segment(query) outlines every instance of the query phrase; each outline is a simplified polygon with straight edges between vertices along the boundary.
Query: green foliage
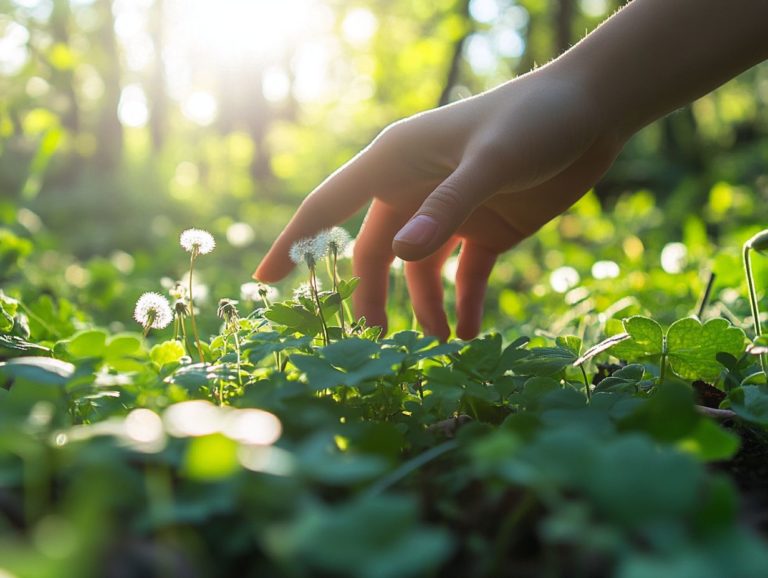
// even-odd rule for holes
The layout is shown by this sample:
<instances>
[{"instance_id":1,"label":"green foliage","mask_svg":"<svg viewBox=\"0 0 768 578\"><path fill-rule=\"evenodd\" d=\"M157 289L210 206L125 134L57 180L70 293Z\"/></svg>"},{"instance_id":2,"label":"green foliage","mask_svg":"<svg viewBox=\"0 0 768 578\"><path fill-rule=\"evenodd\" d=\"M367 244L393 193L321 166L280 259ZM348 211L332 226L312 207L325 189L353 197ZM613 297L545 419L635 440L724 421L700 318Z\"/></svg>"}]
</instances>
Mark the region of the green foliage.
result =
<instances>
[{"instance_id":1,"label":"green foliage","mask_svg":"<svg viewBox=\"0 0 768 578\"><path fill-rule=\"evenodd\" d=\"M692 381L697 379L708 380L716 379L724 369L718 358L718 354L726 354L737 359L745 350L745 336L741 328L733 327L726 319L711 319L703 324L697 319L692 317L679 320L672 324L665 333L660 324L649 318L636 316L625 320L623 326L625 333L630 337L614 343L616 338L609 338L608 347L613 355L631 361L649 362L657 364L669 363L672 370L683 379Z\"/></svg>"},{"instance_id":2,"label":"green foliage","mask_svg":"<svg viewBox=\"0 0 768 578\"><path fill-rule=\"evenodd\" d=\"M56 576L60 565L99 575L116 548L130 565L144 563L133 550L122 551L125 535L160 549L172 549L181 560L203 559L228 576L245 560L249 567L278 576L325 574L347 576L497 575L498 568L524 555L543 568L554 546L562 550L560 563L574 573L585 572L584 558L567 554L571 548L590 553L610 575L631 576L651 567L662 570L732 563L745 578L766 557L766 548L739 524L736 491L730 482L708 471L707 463L731 460L740 447L740 437L698 413L690 384L673 380L656 385L652 374L665 357L681 380L751 373L757 358L735 361L744 352L744 333L721 319L681 319L665 330L650 318L635 316L623 320L624 332L586 350L580 337L565 334L551 342L521 337L508 343L496 332L468 342L441 342L412 330L381 337L359 320L344 331L331 320L355 283L342 283L338 292L322 292L321 301L332 342L324 346L315 301L301 296L254 310L203 343L206 363L191 363L185 341L169 339L150 346L139 334L109 332L97 327L76 330L61 308L44 309L27 342L40 356L10 355L0 367L0 469L5 495L27 505L18 529L0 532L1 569L23 575L30 560L38 560L37 576ZM726 403L741 417L756 424L768 424L764 386L746 384L730 389ZM50 542L62 552L51 558L43 542L12 548L16 536L33 535L53 518ZM613 356L635 361L590 384L587 367ZM6 296L3 300L5 338L16 328L24 303ZM738 561L722 553L714 560L712 543L742 535ZM543 546L526 550L512 536L537 532ZM39 336L50 336L54 326L59 338L50 348L34 343ZM482 523L458 523L475 510L485 513ZM52 500L43 497L49 484L66 488ZM12 520L13 512L0 503L0 520ZM181 531L189 538L177 543L169 537ZM119 513L122 532L109 529ZM195 543L217 554L210 559ZM109 483L119 484L120 492L108 491Z\"/></svg>"}]
</instances>

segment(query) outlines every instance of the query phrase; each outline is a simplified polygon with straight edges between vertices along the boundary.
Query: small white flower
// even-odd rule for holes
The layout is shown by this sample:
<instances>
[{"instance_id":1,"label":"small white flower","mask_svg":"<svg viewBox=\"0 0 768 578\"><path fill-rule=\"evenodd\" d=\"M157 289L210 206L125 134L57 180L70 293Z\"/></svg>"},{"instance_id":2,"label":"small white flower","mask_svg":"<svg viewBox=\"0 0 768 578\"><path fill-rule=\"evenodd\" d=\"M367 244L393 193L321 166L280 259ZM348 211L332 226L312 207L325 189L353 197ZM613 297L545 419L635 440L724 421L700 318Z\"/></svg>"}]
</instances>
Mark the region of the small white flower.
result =
<instances>
[{"instance_id":1,"label":"small white flower","mask_svg":"<svg viewBox=\"0 0 768 578\"><path fill-rule=\"evenodd\" d=\"M272 286L257 282L248 282L241 285L240 290L241 299L245 301L260 301L264 297L270 301L274 301L279 297L279 293L278 289Z\"/></svg>"},{"instance_id":2,"label":"small white flower","mask_svg":"<svg viewBox=\"0 0 768 578\"><path fill-rule=\"evenodd\" d=\"M153 292L146 292L137 301L134 313L134 319L143 327L150 327L156 329L162 329L168 326L174 317L169 302L163 295Z\"/></svg>"},{"instance_id":3,"label":"small white flower","mask_svg":"<svg viewBox=\"0 0 768 578\"><path fill-rule=\"evenodd\" d=\"M174 286L168 289L168 292L171 297L176 300L188 300L188 287L184 286L180 282L176 282Z\"/></svg>"},{"instance_id":4,"label":"small white flower","mask_svg":"<svg viewBox=\"0 0 768 578\"><path fill-rule=\"evenodd\" d=\"M334 227L327 232L328 242L328 248L330 252L340 258L345 255L345 251L351 240L351 236L344 228L338 227Z\"/></svg>"},{"instance_id":5,"label":"small white flower","mask_svg":"<svg viewBox=\"0 0 768 578\"><path fill-rule=\"evenodd\" d=\"M215 247L215 241L213 236L207 231L199 229L189 229L182 232L180 236L180 244L186 251L198 255L204 255L212 252Z\"/></svg>"},{"instance_id":6,"label":"small white flower","mask_svg":"<svg viewBox=\"0 0 768 578\"><path fill-rule=\"evenodd\" d=\"M314 237L301 239L293 243L290 250L289 255L292 261L296 264L304 263L311 268L327 254L328 246L327 235L322 233Z\"/></svg>"}]
</instances>

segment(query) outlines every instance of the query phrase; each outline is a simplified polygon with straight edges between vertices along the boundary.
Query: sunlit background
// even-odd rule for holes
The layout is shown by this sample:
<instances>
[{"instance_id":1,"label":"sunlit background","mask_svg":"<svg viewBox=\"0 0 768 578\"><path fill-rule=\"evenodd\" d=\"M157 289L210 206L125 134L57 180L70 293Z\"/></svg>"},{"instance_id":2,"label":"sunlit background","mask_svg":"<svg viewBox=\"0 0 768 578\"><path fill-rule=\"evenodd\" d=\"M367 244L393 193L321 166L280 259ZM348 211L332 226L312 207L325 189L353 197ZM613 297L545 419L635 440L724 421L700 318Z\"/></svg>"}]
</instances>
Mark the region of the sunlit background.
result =
<instances>
[{"instance_id":1,"label":"sunlit background","mask_svg":"<svg viewBox=\"0 0 768 578\"><path fill-rule=\"evenodd\" d=\"M185 267L175 244L178 232L193 225L211 230L220 241L216 257L200 269L200 284L212 284L211 297L238 296L240 287L303 196L393 120L476 93L552 59L623 3L611 0L359 0L0 0L0 219L6 230L3 251L29 251L28 240L40 250L25 275L44 292L53 285L104 321L118 323L136 294L179 278ZM764 208L768 190L768 68L762 65L635 137L604 181L571 212L502 260L494 275L489 302L493 326L526 324L532 305L568 309L587 300L604 308L600 287L622 287L629 293L658 285L672 312L682 300L694 301L710 268L722 269L722 284L732 282L738 242L768 217ZM444 271L449 285L455 272L455 259ZM402 296L402 283L393 278L394 294ZM642 272L660 264L662 274ZM360 217L346 225L355 232ZM403 326L411 319L401 311Z\"/></svg>"}]
</instances>

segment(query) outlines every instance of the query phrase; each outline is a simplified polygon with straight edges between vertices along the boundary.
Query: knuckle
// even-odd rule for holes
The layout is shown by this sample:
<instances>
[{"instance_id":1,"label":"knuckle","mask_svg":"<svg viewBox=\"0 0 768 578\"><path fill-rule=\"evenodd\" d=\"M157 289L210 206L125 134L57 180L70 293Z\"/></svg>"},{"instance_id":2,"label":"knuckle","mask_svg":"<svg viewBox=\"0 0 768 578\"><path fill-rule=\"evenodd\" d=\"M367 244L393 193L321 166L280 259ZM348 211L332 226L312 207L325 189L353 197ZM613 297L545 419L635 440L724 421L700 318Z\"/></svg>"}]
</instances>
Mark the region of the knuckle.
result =
<instances>
[{"instance_id":1,"label":"knuckle","mask_svg":"<svg viewBox=\"0 0 768 578\"><path fill-rule=\"evenodd\" d=\"M447 215L452 215L456 209L464 207L466 203L464 195L459 188L456 183L450 181L440 184L428 198L425 204L423 212L432 213L440 216Z\"/></svg>"},{"instance_id":2,"label":"knuckle","mask_svg":"<svg viewBox=\"0 0 768 578\"><path fill-rule=\"evenodd\" d=\"M377 149L387 149L400 147L407 137L409 130L407 120L402 120L391 124L382 130L373 141L372 146Z\"/></svg>"}]
</instances>

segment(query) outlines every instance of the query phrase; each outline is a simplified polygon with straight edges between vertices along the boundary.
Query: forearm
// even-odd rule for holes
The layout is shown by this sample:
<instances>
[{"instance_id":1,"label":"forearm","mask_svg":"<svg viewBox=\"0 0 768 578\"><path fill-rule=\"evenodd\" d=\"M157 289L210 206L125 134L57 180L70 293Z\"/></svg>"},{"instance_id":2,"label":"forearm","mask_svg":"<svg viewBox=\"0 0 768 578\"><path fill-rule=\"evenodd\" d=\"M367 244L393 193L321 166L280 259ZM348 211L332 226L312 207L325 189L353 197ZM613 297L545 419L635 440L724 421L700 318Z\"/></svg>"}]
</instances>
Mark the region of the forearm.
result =
<instances>
[{"instance_id":1,"label":"forearm","mask_svg":"<svg viewBox=\"0 0 768 578\"><path fill-rule=\"evenodd\" d=\"M624 139L654 120L703 95L740 73L768 57L768 0L635 0L550 65L555 71L583 85L595 103L607 128Z\"/></svg>"}]
</instances>

